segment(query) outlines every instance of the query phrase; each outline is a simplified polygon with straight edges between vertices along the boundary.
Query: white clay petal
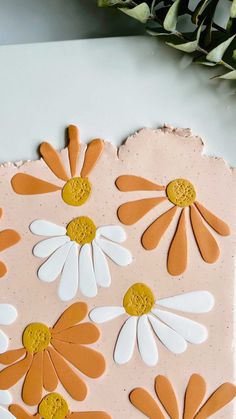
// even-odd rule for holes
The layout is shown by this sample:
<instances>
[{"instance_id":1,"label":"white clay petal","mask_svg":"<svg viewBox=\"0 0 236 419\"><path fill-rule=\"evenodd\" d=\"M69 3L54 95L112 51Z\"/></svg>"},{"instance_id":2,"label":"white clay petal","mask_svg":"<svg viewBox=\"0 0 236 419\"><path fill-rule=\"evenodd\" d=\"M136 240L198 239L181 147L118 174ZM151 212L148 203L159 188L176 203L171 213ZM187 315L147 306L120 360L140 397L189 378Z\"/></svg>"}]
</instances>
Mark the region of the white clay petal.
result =
<instances>
[{"instance_id":1,"label":"white clay petal","mask_svg":"<svg viewBox=\"0 0 236 419\"><path fill-rule=\"evenodd\" d=\"M105 254L117 264L121 266L125 266L129 265L132 261L132 255L129 250L115 243L102 239L96 239L96 242L101 249L102 249Z\"/></svg>"},{"instance_id":2,"label":"white clay petal","mask_svg":"<svg viewBox=\"0 0 236 419\"><path fill-rule=\"evenodd\" d=\"M161 322L160 320L153 316L149 315L149 320L156 335L159 339L164 345L168 349L173 353L177 354L185 352L187 348L187 344L184 338L168 326Z\"/></svg>"},{"instance_id":3,"label":"white clay petal","mask_svg":"<svg viewBox=\"0 0 236 419\"><path fill-rule=\"evenodd\" d=\"M60 247L69 241L70 241L70 239L67 235L63 236L52 237L48 239L42 241L38 243L34 246L33 251L34 256L42 258L44 258L48 257L53 253Z\"/></svg>"},{"instance_id":4,"label":"white clay petal","mask_svg":"<svg viewBox=\"0 0 236 419\"><path fill-rule=\"evenodd\" d=\"M94 240L92 244L93 248L93 253L94 271L96 279L97 284L102 287L109 287L111 283L111 277L109 269L108 263L104 254L102 251L95 242Z\"/></svg>"},{"instance_id":5,"label":"white clay petal","mask_svg":"<svg viewBox=\"0 0 236 419\"><path fill-rule=\"evenodd\" d=\"M37 235L50 237L51 236L58 236L65 235L66 233L66 228L62 226L53 223L45 220L36 220L30 224L30 229L32 233Z\"/></svg>"},{"instance_id":6,"label":"white clay petal","mask_svg":"<svg viewBox=\"0 0 236 419\"><path fill-rule=\"evenodd\" d=\"M9 339L6 335L1 329L0 331L0 353L4 353L8 348L9 343Z\"/></svg>"},{"instance_id":7,"label":"white clay petal","mask_svg":"<svg viewBox=\"0 0 236 419\"><path fill-rule=\"evenodd\" d=\"M12 403L13 400L10 392L6 390L0 390L0 404L8 406L8 405Z\"/></svg>"},{"instance_id":8,"label":"white clay petal","mask_svg":"<svg viewBox=\"0 0 236 419\"><path fill-rule=\"evenodd\" d=\"M76 243L73 243L70 249L62 271L60 283L58 293L59 296L62 301L68 301L75 297L78 289L78 247Z\"/></svg>"},{"instance_id":9,"label":"white clay petal","mask_svg":"<svg viewBox=\"0 0 236 419\"><path fill-rule=\"evenodd\" d=\"M120 243L124 242L126 239L126 233L123 227L119 226L114 226L110 225L112 226L103 226L98 228L97 231L96 237L99 238L100 238L100 236L106 237L105 238L115 242Z\"/></svg>"},{"instance_id":10,"label":"white clay petal","mask_svg":"<svg viewBox=\"0 0 236 419\"><path fill-rule=\"evenodd\" d=\"M158 351L153 332L149 323L148 318L145 314L139 318L137 330L138 345L140 354L144 362L149 366L154 366L157 364L158 360Z\"/></svg>"},{"instance_id":11,"label":"white clay petal","mask_svg":"<svg viewBox=\"0 0 236 419\"><path fill-rule=\"evenodd\" d=\"M90 244L86 244L81 247L81 248L79 256L79 278L80 290L83 295L87 297L95 297L97 294L97 287L96 280L94 272L92 257L91 246Z\"/></svg>"},{"instance_id":12,"label":"white clay petal","mask_svg":"<svg viewBox=\"0 0 236 419\"><path fill-rule=\"evenodd\" d=\"M189 342L195 344L201 344L207 339L208 335L207 329L202 325L196 322L184 317L163 310L153 309L152 311L154 315L155 315L161 320L173 329L185 339Z\"/></svg>"},{"instance_id":13,"label":"white clay petal","mask_svg":"<svg viewBox=\"0 0 236 419\"><path fill-rule=\"evenodd\" d=\"M171 297L163 299L158 300L155 304L161 305L160 306L185 312L194 313L207 313L213 308L214 304L214 297L210 292L202 290L204 291L197 291L186 293Z\"/></svg>"},{"instance_id":14,"label":"white clay petal","mask_svg":"<svg viewBox=\"0 0 236 419\"><path fill-rule=\"evenodd\" d=\"M13 324L17 317L17 311L14 306L13 306L9 304L0 304L0 324L3 325L8 325Z\"/></svg>"},{"instance_id":15,"label":"white clay petal","mask_svg":"<svg viewBox=\"0 0 236 419\"><path fill-rule=\"evenodd\" d=\"M126 310L122 307L116 306L108 306L106 307L101 307L95 308L90 312L89 316L92 321L98 324L106 322L114 319L124 314Z\"/></svg>"},{"instance_id":16,"label":"white clay petal","mask_svg":"<svg viewBox=\"0 0 236 419\"><path fill-rule=\"evenodd\" d=\"M12 415L9 411L4 408L0 406L0 418L3 419L16 419L15 416Z\"/></svg>"},{"instance_id":17,"label":"white clay petal","mask_svg":"<svg viewBox=\"0 0 236 419\"><path fill-rule=\"evenodd\" d=\"M134 350L136 340L137 332L137 317L133 316L129 318L128 318L122 327L119 334L115 348L114 355L114 359L116 363L121 365L127 363L132 357Z\"/></svg>"},{"instance_id":18,"label":"white clay petal","mask_svg":"<svg viewBox=\"0 0 236 419\"><path fill-rule=\"evenodd\" d=\"M42 264L38 271L38 275L39 279L45 282L52 282L58 277L62 270L64 265L70 249L72 245L72 242L68 242L62 246L53 253L47 260L47 261Z\"/></svg>"}]
</instances>

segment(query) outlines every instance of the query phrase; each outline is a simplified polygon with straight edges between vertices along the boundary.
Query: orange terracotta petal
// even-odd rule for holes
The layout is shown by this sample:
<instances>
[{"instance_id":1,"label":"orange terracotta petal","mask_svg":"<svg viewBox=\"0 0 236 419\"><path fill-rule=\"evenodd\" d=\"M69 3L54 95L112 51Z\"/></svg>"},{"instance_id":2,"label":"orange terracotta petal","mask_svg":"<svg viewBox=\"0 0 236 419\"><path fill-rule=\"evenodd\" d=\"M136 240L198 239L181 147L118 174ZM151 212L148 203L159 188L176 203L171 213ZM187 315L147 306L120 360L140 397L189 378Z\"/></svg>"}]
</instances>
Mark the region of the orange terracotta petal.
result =
<instances>
[{"instance_id":1,"label":"orange terracotta petal","mask_svg":"<svg viewBox=\"0 0 236 419\"><path fill-rule=\"evenodd\" d=\"M156 402L153 398L145 389L141 388L136 388L129 394L130 401L133 405L135 407L141 412L149 418L152 419L165 419L165 417L162 413Z\"/></svg>"},{"instance_id":2,"label":"orange terracotta petal","mask_svg":"<svg viewBox=\"0 0 236 419\"><path fill-rule=\"evenodd\" d=\"M88 177L88 176L91 172L96 164L102 153L104 148L104 143L103 141L99 139L95 139L88 144L85 154L84 163L81 172L81 177L84 178Z\"/></svg>"},{"instance_id":3,"label":"orange terracotta petal","mask_svg":"<svg viewBox=\"0 0 236 419\"><path fill-rule=\"evenodd\" d=\"M172 385L170 381L165 377L161 375L160 375L156 377L155 384L155 390L158 397L164 408L168 414L171 418L172 419L179 419L179 410L177 401L175 393Z\"/></svg>"},{"instance_id":4,"label":"orange terracotta petal","mask_svg":"<svg viewBox=\"0 0 236 419\"><path fill-rule=\"evenodd\" d=\"M97 326L91 323L83 323L78 325L77 325L65 330L61 331L58 333L56 333L52 331L52 336L56 339L62 341L73 343L84 344L90 344L94 343L98 340L100 336L100 332Z\"/></svg>"},{"instance_id":5,"label":"orange terracotta petal","mask_svg":"<svg viewBox=\"0 0 236 419\"><path fill-rule=\"evenodd\" d=\"M143 247L147 250L151 250L157 247L162 237L173 219L174 216L177 210L177 209L176 205L159 217L147 228L143 235L141 240L142 242Z\"/></svg>"},{"instance_id":6,"label":"orange terracotta petal","mask_svg":"<svg viewBox=\"0 0 236 419\"><path fill-rule=\"evenodd\" d=\"M23 359L8 367L7 367L0 372L0 389L2 390L6 390L10 388L16 384L28 371L32 362L33 356L32 358L32 354L28 353L26 357Z\"/></svg>"},{"instance_id":7,"label":"orange terracotta petal","mask_svg":"<svg viewBox=\"0 0 236 419\"><path fill-rule=\"evenodd\" d=\"M53 192L60 190L61 190L61 187L55 185L27 174L21 173L19 173L14 176L11 181L12 187L15 193L22 195L32 195L43 194Z\"/></svg>"},{"instance_id":8,"label":"orange terracotta petal","mask_svg":"<svg viewBox=\"0 0 236 419\"><path fill-rule=\"evenodd\" d=\"M39 352L33 356L33 360L29 370L27 374L23 385L22 398L24 402L28 405L33 406L37 404L41 401L42 396L43 382L43 352Z\"/></svg>"},{"instance_id":9,"label":"orange terracotta petal","mask_svg":"<svg viewBox=\"0 0 236 419\"><path fill-rule=\"evenodd\" d=\"M2 251L10 247L11 247L20 241L21 237L20 236L15 230L7 229L0 232L0 251Z\"/></svg>"},{"instance_id":10,"label":"orange terracotta petal","mask_svg":"<svg viewBox=\"0 0 236 419\"><path fill-rule=\"evenodd\" d=\"M80 148L79 130L78 129L75 125L70 125L68 128L68 133L69 141L68 148L69 160L70 164L71 176L74 177L77 173L77 162L79 154Z\"/></svg>"},{"instance_id":11,"label":"orange terracotta petal","mask_svg":"<svg viewBox=\"0 0 236 419\"><path fill-rule=\"evenodd\" d=\"M0 278L1 278L7 273L7 269L6 265L2 262L0 260Z\"/></svg>"},{"instance_id":12,"label":"orange terracotta petal","mask_svg":"<svg viewBox=\"0 0 236 419\"><path fill-rule=\"evenodd\" d=\"M97 378L101 376L104 372L106 367L105 360L103 355L93 349L77 344L72 344L64 342L58 341L56 339L52 339L51 343L56 350L66 359L84 374L92 378Z\"/></svg>"},{"instance_id":13,"label":"orange terracotta petal","mask_svg":"<svg viewBox=\"0 0 236 419\"><path fill-rule=\"evenodd\" d=\"M117 188L121 191L125 192L132 191L148 191L152 190L153 191L162 191L166 189L166 187L161 185L156 184L144 178L138 176L128 175L123 175L118 177L115 183L116 183Z\"/></svg>"},{"instance_id":14,"label":"orange terracotta petal","mask_svg":"<svg viewBox=\"0 0 236 419\"><path fill-rule=\"evenodd\" d=\"M187 264L187 243L186 220L186 209L183 209L181 213L176 231L172 241L168 252L167 267L168 271L171 275L176 276L182 274L186 270Z\"/></svg>"},{"instance_id":15,"label":"orange terracotta petal","mask_svg":"<svg viewBox=\"0 0 236 419\"><path fill-rule=\"evenodd\" d=\"M108 414L104 412L95 412L89 411L91 412L72 412L68 417L67 415L67 419L112 419L112 417Z\"/></svg>"},{"instance_id":16,"label":"orange terracotta petal","mask_svg":"<svg viewBox=\"0 0 236 419\"><path fill-rule=\"evenodd\" d=\"M45 162L54 174L54 175L60 179L65 181L69 180L69 178L65 170L64 165L59 154L50 143L44 142L40 145L40 152Z\"/></svg>"},{"instance_id":17,"label":"orange terracotta petal","mask_svg":"<svg viewBox=\"0 0 236 419\"><path fill-rule=\"evenodd\" d=\"M219 247L215 239L205 225L199 213L194 206L190 206L190 218L194 235L200 252L203 259L208 263L213 263L219 258L220 252Z\"/></svg>"},{"instance_id":18,"label":"orange terracotta petal","mask_svg":"<svg viewBox=\"0 0 236 419\"><path fill-rule=\"evenodd\" d=\"M64 330L73 326L82 321L86 316L88 311L88 307L86 303L81 302L77 302L68 307L61 316L56 323L53 328L53 332L58 332L62 330Z\"/></svg>"},{"instance_id":19,"label":"orange terracotta petal","mask_svg":"<svg viewBox=\"0 0 236 419\"><path fill-rule=\"evenodd\" d=\"M26 350L23 348L19 348L21 349L11 350L4 353L0 354L0 364L7 365L8 365L12 364L17 361L25 355L26 355Z\"/></svg>"},{"instance_id":20,"label":"orange terracotta petal","mask_svg":"<svg viewBox=\"0 0 236 419\"><path fill-rule=\"evenodd\" d=\"M205 380L201 376L197 374L193 374L190 378L187 386L185 395L184 412L183 419L193 419L205 395L206 391L206 385Z\"/></svg>"},{"instance_id":21,"label":"orange terracotta petal","mask_svg":"<svg viewBox=\"0 0 236 419\"><path fill-rule=\"evenodd\" d=\"M9 406L9 410L16 418L17 419L33 419L31 418L38 419L39 417L39 415L32 415L20 406L16 404L14 404Z\"/></svg>"},{"instance_id":22,"label":"orange terracotta petal","mask_svg":"<svg viewBox=\"0 0 236 419\"><path fill-rule=\"evenodd\" d=\"M63 358L63 357L56 352L53 348L49 348L49 353L55 369L57 374L58 378L65 389L74 400L81 401L85 399L87 395L87 387L83 380L74 372Z\"/></svg>"},{"instance_id":23,"label":"orange terracotta petal","mask_svg":"<svg viewBox=\"0 0 236 419\"><path fill-rule=\"evenodd\" d=\"M236 396L236 386L230 383L224 383L213 393L207 401L202 407L195 417L195 419L204 419L209 417L221 409L232 401Z\"/></svg>"},{"instance_id":24,"label":"orange terracotta petal","mask_svg":"<svg viewBox=\"0 0 236 419\"><path fill-rule=\"evenodd\" d=\"M43 386L47 392L52 392L57 388L58 384L58 380L55 369L52 363L49 353L45 350L44 352L43 367Z\"/></svg>"},{"instance_id":25,"label":"orange terracotta petal","mask_svg":"<svg viewBox=\"0 0 236 419\"><path fill-rule=\"evenodd\" d=\"M223 236L227 236L230 235L230 228L224 221L220 219L208 210L201 204L199 202L195 201L195 205L207 223L219 234Z\"/></svg>"},{"instance_id":26,"label":"orange terracotta petal","mask_svg":"<svg viewBox=\"0 0 236 419\"><path fill-rule=\"evenodd\" d=\"M166 198L164 197L158 197L154 198L148 198L129 202L122 204L118 209L117 214L119 219L123 224L127 225L131 225L137 222L153 208L162 202L166 200Z\"/></svg>"},{"instance_id":27,"label":"orange terracotta petal","mask_svg":"<svg viewBox=\"0 0 236 419\"><path fill-rule=\"evenodd\" d=\"M0 208L0 218L2 218L3 214L3 210L4 209Z\"/></svg>"}]
</instances>

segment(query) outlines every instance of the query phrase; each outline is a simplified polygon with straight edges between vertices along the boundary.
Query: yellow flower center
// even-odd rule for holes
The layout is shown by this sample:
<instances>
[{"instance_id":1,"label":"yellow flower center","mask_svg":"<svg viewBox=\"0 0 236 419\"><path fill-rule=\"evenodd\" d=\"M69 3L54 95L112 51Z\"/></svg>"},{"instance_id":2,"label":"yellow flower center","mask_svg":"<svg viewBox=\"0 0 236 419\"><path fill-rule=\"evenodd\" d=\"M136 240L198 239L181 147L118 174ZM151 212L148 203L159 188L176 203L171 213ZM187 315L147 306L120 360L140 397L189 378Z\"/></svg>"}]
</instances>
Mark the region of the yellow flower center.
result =
<instances>
[{"instance_id":1,"label":"yellow flower center","mask_svg":"<svg viewBox=\"0 0 236 419\"><path fill-rule=\"evenodd\" d=\"M86 178L76 177L67 181L67 182L64 186L62 192L62 197L65 203L69 204L67 205L78 206L82 205L86 202L90 195L91 191L91 185L88 179Z\"/></svg>"},{"instance_id":2,"label":"yellow flower center","mask_svg":"<svg viewBox=\"0 0 236 419\"><path fill-rule=\"evenodd\" d=\"M196 197L196 192L194 187L192 183L189 181L185 179L176 179L174 180L168 184L166 191L167 196L170 201L175 205L181 207L185 207L189 206L195 201Z\"/></svg>"},{"instance_id":3,"label":"yellow flower center","mask_svg":"<svg viewBox=\"0 0 236 419\"><path fill-rule=\"evenodd\" d=\"M52 393L44 397L44 398L39 405L39 411L38 409L40 416L44 419L65 419L67 415L69 412L69 408L67 403L64 398L60 395L56 393Z\"/></svg>"},{"instance_id":4,"label":"yellow flower center","mask_svg":"<svg viewBox=\"0 0 236 419\"><path fill-rule=\"evenodd\" d=\"M142 283L136 283L129 288L124 297L123 302L123 306L127 313L132 316L140 316L149 313L153 307L155 300L152 290L149 287Z\"/></svg>"},{"instance_id":5,"label":"yellow flower center","mask_svg":"<svg viewBox=\"0 0 236 419\"><path fill-rule=\"evenodd\" d=\"M23 336L23 344L26 350L27 350L32 353L35 353L40 352L47 348L49 346L51 338L51 333L49 328L45 325L41 323L32 323L28 325L24 331Z\"/></svg>"},{"instance_id":6,"label":"yellow flower center","mask_svg":"<svg viewBox=\"0 0 236 419\"><path fill-rule=\"evenodd\" d=\"M83 245L87 243L91 243L94 238L95 238L96 232L96 227L93 221L88 217L84 216L81 216L74 219L68 224L67 229L67 234L70 238L71 240L76 242L81 245Z\"/></svg>"}]
</instances>

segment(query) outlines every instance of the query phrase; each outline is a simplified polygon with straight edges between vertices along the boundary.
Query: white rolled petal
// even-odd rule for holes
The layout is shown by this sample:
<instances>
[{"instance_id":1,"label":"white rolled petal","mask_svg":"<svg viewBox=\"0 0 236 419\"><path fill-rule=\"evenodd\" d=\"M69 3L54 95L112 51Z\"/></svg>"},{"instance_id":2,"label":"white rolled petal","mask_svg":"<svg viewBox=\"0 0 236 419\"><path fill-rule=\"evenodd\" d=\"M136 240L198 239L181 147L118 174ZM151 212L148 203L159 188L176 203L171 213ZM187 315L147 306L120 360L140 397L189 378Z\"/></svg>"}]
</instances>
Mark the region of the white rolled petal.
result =
<instances>
[{"instance_id":1,"label":"white rolled petal","mask_svg":"<svg viewBox=\"0 0 236 419\"><path fill-rule=\"evenodd\" d=\"M51 236L58 236L65 235L66 233L66 228L62 226L53 223L45 220L36 220L30 224L30 229L32 233L37 235L50 237Z\"/></svg>"},{"instance_id":2,"label":"white rolled petal","mask_svg":"<svg viewBox=\"0 0 236 419\"><path fill-rule=\"evenodd\" d=\"M137 332L137 317L131 316L133 317L128 318L122 327L119 334L116 344L114 354L114 359L116 363L121 365L127 363L132 357L134 350L136 340Z\"/></svg>"},{"instance_id":3,"label":"white rolled petal","mask_svg":"<svg viewBox=\"0 0 236 419\"><path fill-rule=\"evenodd\" d=\"M98 324L106 322L114 319L124 314L126 310L122 307L118 306L108 306L106 307L99 307L92 310L91 311L89 315L90 319L94 322Z\"/></svg>"},{"instance_id":4,"label":"white rolled petal","mask_svg":"<svg viewBox=\"0 0 236 419\"><path fill-rule=\"evenodd\" d=\"M109 287L111 283L111 277L109 269L108 263L104 254L102 251L95 242L94 240L92 244L93 250L93 255L94 269L96 281L99 286L104 287Z\"/></svg>"},{"instance_id":5,"label":"white rolled petal","mask_svg":"<svg viewBox=\"0 0 236 419\"><path fill-rule=\"evenodd\" d=\"M16 319L18 314L16 308L13 306L9 304L0 304L0 324L3 325L9 325L13 323Z\"/></svg>"},{"instance_id":6,"label":"white rolled petal","mask_svg":"<svg viewBox=\"0 0 236 419\"><path fill-rule=\"evenodd\" d=\"M0 418L3 419L16 419L15 416L12 415L9 411L4 408L0 406Z\"/></svg>"},{"instance_id":7,"label":"white rolled petal","mask_svg":"<svg viewBox=\"0 0 236 419\"><path fill-rule=\"evenodd\" d=\"M166 347L169 350L173 353L177 354L185 352L187 348L187 344L185 339L180 335L168 326L155 317L151 315L148 316L148 317L154 331L156 335L159 339Z\"/></svg>"},{"instance_id":8,"label":"white rolled petal","mask_svg":"<svg viewBox=\"0 0 236 419\"><path fill-rule=\"evenodd\" d=\"M61 273L66 260L70 249L72 245L72 242L68 242L62 246L53 253L47 260L47 261L42 264L38 271L38 275L39 279L45 282L53 282L59 275Z\"/></svg>"},{"instance_id":9,"label":"white rolled petal","mask_svg":"<svg viewBox=\"0 0 236 419\"><path fill-rule=\"evenodd\" d=\"M104 239L96 239L96 242L101 249L102 249L105 254L117 264L121 266L125 266L129 265L132 261L132 255L129 250L121 246L120 245Z\"/></svg>"},{"instance_id":10,"label":"white rolled petal","mask_svg":"<svg viewBox=\"0 0 236 419\"><path fill-rule=\"evenodd\" d=\"M58 293L59 296L62 301L68 301L75 297L78 289L78 245L75 243L73 243L70 249L62 271L60 283Z\"/></svg>"},{"instance_id":11,"label":"white rolled petal","mask_svg":"<svg viewBox=\"0 0 236 419\"><path fill-rule=\"evenodd\" d=\"M205 313L209 312L213 308L215 301L213 296L210 292L202 290L203 291L197 291L186 293L171 297L163 299L158 300L155 304L161 305L160 306L185 312L194 313Z\"/></svg>"},{"instance_id":12,"label":"white rolled petal","mask_svg":"<svg viewBox=\"0 0 236 419\"><path fill-rule=\"evenodd\" d=\"M83 295L87 297L95 297L97 294L97 287L95 275L94 271L92 257L91 246L90 244L86 244L81 247L81 248L79 256L79 284L80 290Z\"/></svg>"},{"instance_id":13,"label":"white rolled petal","mask_svg":"<svg viewBox=\"0 0 236 419\"><path fill-rule=\"evenodd\" d=\"M115 242L120 243L124 242L126 239L126 233L123 227L119 226L114 226L110 225L108 226L103 226L98 228L97 230L96 237L99 238L100 238L100 236L106 237L105 238Z\"/></svg>"},{"instance_id":14,"label":"white rolled petal","mask_svg":"<svg viewBox=\"0 0 236 419\"><path fill-rule=\"evenodd\" d=\"M67 235L63 236L52 237L48 239L42 241L38 243L34 246L33 251L34 256L42 258L50 257L49 256L60 247L71 240L70 239Z\"/></svg>"},{"instance_id":15,"label":"white rolled petal","mask_svg":"<svg viewBox=\"0 0 236 419\"><path fill-rule=\"evenodd\" d=\"M13 400L10 392L6 390L0 390L0 404L8 406L8 405L12 403Z\"/></svg>"},{"instance_id":16,"label":"white rolled petal","mask_svg":"<svg viewBox=\"0 0 236 419\"><path fill-rule=\"evenodd\" d=\"M208 336L208 332L206 328L202 325L196 322L184 317L162 310L154 308L152 311L154 315L155 315L161 320L173 329L189 342L195 344L201 344L206 340Z\"/></svg>"},{"instance_id":17,"label":"white rolled petal","mask_svg":"<svg viewBox=\"0 0 236 419\"><path fill-rule=\"evenodd\" d=\"M145 363L149 366L154 366L157 364L158 360L158 351L155 339L153 333L153 332L149 323L147 315L144 315L139 318L137 329L137 334L139 351L142 358Z\"/></svg>"},{"instance_id":18,"label":"white rolled petal","mask_svg":"<svg viewBox=\"0 0 236 419\"><path fill-rule=\"evenodd\" d=\"M4 353L8 348L9 343L9 339L6 335L1 329L0 331L0 353Z\"/></svg>"}]
</instances>

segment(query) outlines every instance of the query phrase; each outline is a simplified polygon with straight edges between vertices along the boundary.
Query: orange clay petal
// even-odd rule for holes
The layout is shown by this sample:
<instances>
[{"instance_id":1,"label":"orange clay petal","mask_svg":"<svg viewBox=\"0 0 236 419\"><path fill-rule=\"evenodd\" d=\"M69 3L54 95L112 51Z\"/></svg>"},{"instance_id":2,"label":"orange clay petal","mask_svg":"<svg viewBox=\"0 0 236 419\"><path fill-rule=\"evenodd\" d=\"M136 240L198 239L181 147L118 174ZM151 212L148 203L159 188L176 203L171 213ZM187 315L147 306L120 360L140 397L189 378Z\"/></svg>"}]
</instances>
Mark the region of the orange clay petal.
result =
<instances>
[{"instance_id":1,"label":"orange clay petal","mask_svg":"<svg viewBox=\"0 0 236 419\"><path fill-rule=\"evenodd\" d=\"M235 398L236 394L236 386L230 383L224 383L213 393L202 407L195 417L195 419L204 419L209 417L221 409L229 403Z\"/></svg>"},{"instance_id":2,"label":"orange clay petal","mask_svg":"<svg viewBox=\"0 0 236 419\"><path fill-rule=\"evenodd\" d=\"M29 370L27 374L23 385L22 396L23 401L28 405L33 406L37 404L41 401L42 396L43 382L43 351L37 353L33 356L33 360Z\"/></svg>"},{"instance_id":3,"label":"orange clay petal","mask_svg":"<svg viewBox=\"0 0 236 419\"><path fill-rule=\"evenodd\" d=\"M36 416L32 415L29 413L24 409L20 406L16 404L14 404L9 406L9 410L12 414L12 415L16 417L16 419L33 419L31 418L38 419L39 417L37 414Z\"/></svg>"},{"instance_id":4,"label":"orange clay petal","mask_svg":"<svg viewBox=\"0 0 236 419\"><path fill-rule=\"evenodd\" d=\"M8 365L12 364L17 361L25 355L26 355L26 350L23 348L19 348L21 349L11 350L4 353L0 354L0 364L7 365Z\"/></svg>"},{"instance_id":5,"label":"orange clay petal","mask_svg":"<svg viewBox=\"0 0 236 419\"><path fill-rule=\"evenodd\" d=\"M68 127L68 131L69 141L68 148L69 160L70 164L71 176L74 177L77 173L77 161L80 149L79 131L77 127L75 125L71 125Z\"/></svg>"},{"instance_id":6,"label":"orange clay petal","mask_svg":"<svg viewBox=\"0 0 236 419\"><path fill-rule=\"evenodd\" d=\"M2 218L3 214L3 210L4 209L0 208L0 218Z\"/></svg>"},{"instance_id":7,"label":"orange clay petal","mask_svg":"<svg viewBox=\"0 0 236 419\"><path fill-rule=\"evenodd\" d=\"M143 247L148 250L152 250L152 249L156 248L172 220L177 210L177 209L176 205L159 217L147 228L143 235L141 240L142 242Z\"/></svg>"},{"instance_id":8,"label":"orange clay petal","mask_svg":"<svg viewBox=\"0 0 236 419\"><path fill-rule=\"evenodd\" d=\"M74 400L81 401L85 399L87 394L87 387L83 380L75 373L63 358L63 357L56 352L53 348L48 348L50 356L56 371L58 377L61 383L65 389L70 395Z\"/></svg>"},{"instance_id":9,"label":"orange clay petal","mask_svg":"<svg viewBox=\"0 0 236 419\"><path fill-rule=\"evenodd\" d=\"M205 262L209 263L213 263L219 258L220 252L218 245L215 239L205 225L199 213L194 206L190 206L190 217L193 231L200 253Z\"/></svg>"},{"instance_id":10,"label":"orange clay petal","mask_svg":"<svg viewBox=\"0 0 236 419\"><path fill-rule=\"evenodd\" d=\"M178 419L179 417L179 412L178 405L175 393L172 385L170 381L165 377L161 375L160 375L156 377L155 384L155 390L158 397L163 406L168 414L171 418L172 419Z\"/></svg>"},{"instance_id":11,"label":"orange clay petal","mask_svg":"<svg viewBox=\"0 0 236 419\"><path fill-rule=\"evenodd\" d=\"M181 213L176 231L172 241L168 252L167 267L169 273L174 276L182 274L186 270L187 264L187 244L186 221L186 209L183 209Z\"/></svg>"},{"instance_id":12,"label":"orange clay petal","mask_svg":"<svg viewBox=\"0 0 236 419\"><path fill-rule=\"evenodd\" d=\"M72 344L64 342L58 341L52 338L51 343L56 350L66 359L84 374L92 378L98 378L104 373L106 365L103 355L93 349L77 344Z\"/></svg>"},{"instance_id":13,"label":"orange clay petal","mask_svg":"<svg viewBox=\"0 0 236 419\"><path fill-rule=\"evenodd\" d=\"M43 194L57 191L61 189L61 187L55 185L27 174L21 173L19 173L14 176L11 180L12 187L15 193L23 195L32 195Z\"/></svg>"},{"instance_id":14,"label":"orange clay petal","mask_svg":"<svg viewBox=\"0 0 236 419\"><path fill-rule=\"evenodd\" d=\"M185 395L184 412L183 419L193 419L205 395L206 391L206 385L205 380L201 376L197 374L193 374L190 378L187 386Z\"/></svg>"},{"instance_id":15,"label":"orange clay petal","mask_svg":"<svg viewBox=\"0 0 236 419\"><path fill-rule=\"evenodd\" d=\"M148 198L129 202L122 204L118 209L117 214L119 219L122 223L127 225L131 225L137 222L138 221L153 208L162 202L166 200L166 198L164 197L157 197L155 198Z\"/></svg>"},{"instance_id":16,"label":"orange clay petal","mask_svg":"<svg viewBox=\"0 0 236 419\"><path fill-rule=\"evenodd\" d=\"M85 153L84 162L81 172L81 177L84 178L88 177L88 176L94 167L101 155L103 151L104 147L104 143L103 141L99 139L94 139L96 140L91 141L88 145Z\"/></svg>"},{"instance_id":17,"label":"orange clay petal","mask_svg":"<svg viewBox=\"0 0 236 419\"><path fill-rule=\"evenodd\" d=\"M56 373L49 354L45 349L44 353L43 364L43 387L44 387L46 391L51 392L55 390L57 388L58 384L58 379Z\"/></svg>"},{"instance_id":18,"label":"orange clay petal","mask_svg":"<svg viewBox=\"0 0 236 419\"><path fill-rule=\"evenodd\" d=\"M91 323L83 323L78 325L77 325L68 329L61 331L58 333L56 333L52 331L52 336L56 339L62 341L73 343L84 344L90 344L94 343L98 340L100 336L100 332L97 326Z\"/></svg>"},{"instance_id":19,"label":"orange clay petal","mask_svg":"<svg viewBox=\"0 0 236 419\"><path fill-rule=\"evenodd\" d=\"M138 176L128 175L123 175L118 177L115 183L116 183L117 188L121 191L125 192L132 191L151 191L149 190L157 191L161 191L166 189L166 187L161 185L156 184L144 178Z\"/></svg>"},{"instance_id":20,"label":"orange clay petal","mask_svg":"<svg viewBox=\"0 0 236 419\"><path fill-rule=\"evenodd\" d=\"M67 328L71 327L80 322L86 317L88 310L87 304L82 302L77 302L68 307L61 316L56 323L53 328L53 331L56 332L67 329Z\"/></svg>"},{"instance_id":21,"label":"orange clay petal","mask_svg":"<svg viewBox=\"0 0 236 419\"><path fill-rule=\"evenodd\" d=\"M6 265L2 262L0 260L0 278L1 278L7 273L7 269Z\"/></svg>"},{"instance_id":22,"label":"orange clay petal","mask_svg":"<svg viewBox=\"0 0 236 419\"><path fill-rule=\"evenodd\" d=\"M8 367L7 367L0 372L0 389L2 390L6 390L10 388L16 384L27 372L29 369L32 362L33 357L31 353L27 353L26 357L23 359Z\"/></svg>"},{"instance_id":23,"label":"orange clay petal","mask_svg":"<svg viewBox=\"0 0 236 419\"><path fill-rule=\"evenodd\" d=\"M227 236L230 235L230 229L228 225L222 220L220 219L208 210L201 204L199 202L195 201L195 203L194 203L200 213L207 223L219 234L223 236Z\"/></svg>"},{"instance_id":24,"label":"orange clay petal","mask_svg":"<svg viewBox=\"0 0 236 419\"><path fill-rule=\"evenodd\" d=\"M54 175L60 179L65 181L69 180L69 178L65 170L63 163L59 154L50 143L44 142L40 145L40 152L45 162L54 174Z\"/></svg>"},{"instance_id":25,"label":"orange clay petal","mask_svg":"<svg viewBox=\"0 0 236 419\"><path fill-rule=\"evenodd\" d=\"M156 402L153 398L145 389L141 388L136 388L129 394L130 401L133 405L135 407L141 412L149 418L152 419L165 419L165 418L161 411Z\"/></svg>"},{"instance_id":26,"label":"orange clay petal","mask_svg":"<svg viewBox=\"0 0 236 419\"><path fill-rule=\"evenodd\" d=\"M2 251L14 245L19 242L21 238L19 234L14 230L8 229L7 229L0 232L0 251Z\"/></svg>"},{"instance_id":27,"label":"orange clay petal","mask_svg":"<svg viewBox=\"0 0 236 419\"><path fill-rule=\"evenodd\" d=\"M67 419L112 419L112 417L108 414L104 412L100 411L96 412L90 411L88 412L72 412L68 417L67 415Z\"/></svg>"}]
</instances>

